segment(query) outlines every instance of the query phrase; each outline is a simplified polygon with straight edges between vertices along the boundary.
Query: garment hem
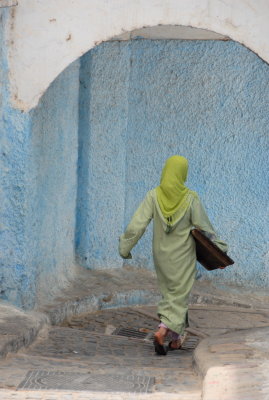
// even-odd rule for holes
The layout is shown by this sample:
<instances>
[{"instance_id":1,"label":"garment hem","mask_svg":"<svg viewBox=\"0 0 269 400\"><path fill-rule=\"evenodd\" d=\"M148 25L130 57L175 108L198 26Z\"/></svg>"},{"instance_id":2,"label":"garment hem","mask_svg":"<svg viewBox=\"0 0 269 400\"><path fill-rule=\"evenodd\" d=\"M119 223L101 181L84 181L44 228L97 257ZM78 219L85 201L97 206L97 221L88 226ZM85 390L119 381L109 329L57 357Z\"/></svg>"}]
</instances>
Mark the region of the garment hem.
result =
<instances>
[{"instance_id":1,"label":"garment hem","mask_svg":"<svg viewBox=\"0 0 269 400\"><path fill-rule=\"evenodd\" d=\"M175 332L180 335L183 335L186 327L186 326L185 322L182 326L182 329L178 329L178 324L177 326L173 324L167 319L163 316L160 316L159 314L160 320L160 321L168 327L168 329L174 332Z\"/></svg>"}]
</instances>

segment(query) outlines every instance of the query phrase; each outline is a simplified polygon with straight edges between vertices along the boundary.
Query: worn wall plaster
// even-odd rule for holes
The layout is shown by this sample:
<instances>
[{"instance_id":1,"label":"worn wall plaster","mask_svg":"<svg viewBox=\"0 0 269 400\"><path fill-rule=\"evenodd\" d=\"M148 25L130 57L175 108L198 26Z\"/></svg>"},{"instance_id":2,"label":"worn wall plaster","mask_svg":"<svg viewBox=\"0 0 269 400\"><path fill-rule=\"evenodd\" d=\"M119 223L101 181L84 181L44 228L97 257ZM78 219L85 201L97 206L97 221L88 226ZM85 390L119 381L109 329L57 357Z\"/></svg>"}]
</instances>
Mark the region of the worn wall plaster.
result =
<instances>
[{"instance_id":1,"label":"worn wall plaster","mask_svg":"<svg viewBox=\"0 0 269 400\"><path fill-rule=\"evenodd\" d=\"M77 232L76 236L77 242L77 255L80 263L91 268L106 267L118 267L122 262L117 253L117 240L123 228L125 200L125 168L126 156L125 147L128 118L128 92L130 61L129 44L115 42L111 47L108 43L110 50L108 56L107 47L98 47L82 57L80 79L80 114L79 133L78 198Z\"/></svg>"},{"instance_id":2,"label":"worn wall plaster","mask_svg":"<svg viewBox=\"0 0 269 400\"><path fill-rule=\"evenodd\" d=\"M9 301L21 307L32 308L43 298L48 301L50 296L54 295L74 273L74 254L77 174L78 122L79 70L80 60L72 64L55 80L41 100L38 107L29 113L24 113L11 107L9 101L9 88L7 56L7 45L4 30L7 14L6 10L0 10L0 61L1 65L0 72L0 171L1 175L0 196L0 299Z\"/></svg>"},{"instance_id":3,"label":"worn wall plaster","mask_svg":"<svg viewBox=\"0 0 269 400\"><path fill-rule=\"evenodd\" d=\"M218 281L232 282L248 286L269 286L269 277L267 272L268 262L265 258L268 239L267 220L268 174L269 66L241 44L230 41L165 41L136 40L129 42L111 42L100 45L83 58L84 68L88 67L87 74L83 74L82 86L87 85L87 107L80 112L87 124L83 134L88 134L89 140L84 151L87 155L87 168L81 167L84 175L80 190L88 200L80 204L83 214L80 224L81 234L85 236L77 252L88 257L82 263L89 268L116 266L119 261L117 254L119 228L128 221L147 191L158 184L163 163L168 156L179 153L185 155L190 161L189 186L198 192L218 233L229 243L231 256L235 259L235 267L222 271L208 274L202 270L204 277ZM133 252L133 265L153 268L151 253L151 228ZM125 199L125 216L123 221L123 201ZM122 190L125 182L125 196Z\"/></svg>"},{"instance_id":4,"label":"worn wall plaster","mask_svg":"<svg viewBox=\"0 0 269 400\"><path fill-rule=\"evenodd\" d=\"M49 297L54 295L73 275L74 271L75 226L76 220L78 140L78 118L79 76L80 60L77 60L68 67L51 85L42 98L37 108L31 111L30 115L31 121L31 130L28 151L30 155L27 171L28 183L27 190L27 218L26 222L28 241L28 258L29 268L37 272L37 283L38 301L42 303L42 299L48 301Z\"/></svg>"},{"instance_id":5,"label":"worn wall plaster","mask_svg":"<svg viewBox=\"0 0 269 400\"><path fill-rule=\"evenodd\" d=\"M267 39L269 35L269 2L262 0L251 1L245 0L151 0L143 1L139 0L100 0L96 1L80 0L60 0L56 2L52 0L43 1L39 0L20 0L18 5L10 14L9 36L10 40L9 60L12 89L12 99L14 106L24 110L28 110L35 106L49 85L61 71L65 69L69 64L99 43L122 33L145 27L160 25L182 25L211 30L228 37L247 46L265 60L269 62L269 44Z\"/></svg>"},{"instance_id":6,"label":"worn wall plaster","mask_svg":"<svg viewBox=\"0 0 269 400\"><path fill-rule=\"evenodd\" d=\"M106 10L99 1L96 12L103 16L96 25L88 23L95 15L88 12L79 20L88 3L73 10L71 2L65 2L65 13L59 7L55 15L55 2L28 4L22 0L10 23L11 10L0 10L0 63L1 102L0 106L1 184L0 298L27 308L34 307L39 299L53 294L74 273L75 233L76 229L77 260L88 268L113 267L122 263L117 254L118 236L147 190L158 184L161 169L166 156L181 152L190 159L189 185L200 193L215 227L229 243L237 265L220 276L218 272L210 275L211 279L268 288L268 230L266 222L268 175L268 65L248 49L234 42L141 41L104 43L83 56L79 77L79 60L57 77L58 73L94 45L94 38L102 40L119 33L122 26L129 29L162 21L207 27L235 38L254 40L252 48L266 59L267 48L259 34L267 8L265 3L257 2L251 11L243 0L237 3L232 13L236 26L223 21L223 16L232 11L230 6L219 8L220 18L212 18L218 10L212 6L220 2L161 2L150 1L140 14L141 4L130 2L130 11L137 10L137 15L129 14L122 3L112 1ZM133 252L135 264L152 268L149 232ZM52 81L50 86L37 107L28 113L14 109L9 102L11 84L14 104L28 110L34 106ZM253 37L245 33L248 20ZM114 4L115 10L108 16L106 11ZM176 6L180 3L184 11L179 15ZM5 37L5 27L13 29ZM245 13L243 22L239 10ZM198 10L191 9L195 3Z\"/></svg>"},{"instance_id":7,"label":"worn wall plaster","mask_svg":"<svg viewBox=\"0 0 269 400\"><path fill-rule=\"evenodd\" d=\"M27 200L25 191L27 184L26 167L29 154L28 145L29 141L30 121L29 114L25 114L12 108L9 103L7 50L5 32L5 28L8 15L8 11L2 9L0 12L0 85L1 89L0 96L0 172L1 176L0 183L0 283L0 299L8 300L16 304L31 307L35 303L36 279L36 273L27 268L27 248L25 245L27 241L25 218L27 211Z\"/></svg>"}]
</instances>

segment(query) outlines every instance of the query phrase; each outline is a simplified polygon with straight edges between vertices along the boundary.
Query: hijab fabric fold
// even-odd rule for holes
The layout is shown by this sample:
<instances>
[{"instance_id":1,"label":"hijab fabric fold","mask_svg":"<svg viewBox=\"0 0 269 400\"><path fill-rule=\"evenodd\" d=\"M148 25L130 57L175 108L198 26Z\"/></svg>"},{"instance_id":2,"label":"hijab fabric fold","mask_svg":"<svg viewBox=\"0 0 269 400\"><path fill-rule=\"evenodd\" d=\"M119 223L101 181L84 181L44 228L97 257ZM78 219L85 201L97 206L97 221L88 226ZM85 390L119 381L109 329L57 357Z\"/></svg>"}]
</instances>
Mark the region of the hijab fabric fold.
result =
<instances>
[{"instance_id":1,"label":"hijab fabric fold","mask_svg":"<svg viewBox=\"0 0 269 400\"><path fill-rule=\"evenodd\" d=\"M158 204L164 217L171 220L171 218L180 208L183 214L186 212L190 204L190 198L189 193L190 191L184 184L187 178L188 170L188 161L185 157L176 155L167 159L167 160L163 169L161 177L160 185L156 188Z\"/></svg>"}]
</instances>

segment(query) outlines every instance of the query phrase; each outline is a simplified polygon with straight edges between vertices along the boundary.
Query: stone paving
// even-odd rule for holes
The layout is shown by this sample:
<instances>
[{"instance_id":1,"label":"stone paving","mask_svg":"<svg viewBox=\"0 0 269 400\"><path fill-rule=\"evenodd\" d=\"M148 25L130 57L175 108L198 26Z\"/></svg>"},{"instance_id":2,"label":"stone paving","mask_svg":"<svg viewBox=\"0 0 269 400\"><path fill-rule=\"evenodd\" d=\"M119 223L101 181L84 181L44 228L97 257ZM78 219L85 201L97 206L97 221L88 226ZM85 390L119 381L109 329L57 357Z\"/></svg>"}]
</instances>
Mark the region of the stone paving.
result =
<instances>
[{"instance_id":1,"label":"stone paving","mask_svg":"<svg viewBox=\"0 0 269 400\"><path fill-rule=\"evenodd\" d=\"M0 362L0 399L36 400L133 399L146 399L217 400L249 400L269 398L268 383L265 375L268 370L268 345L264 343L269 331L269 314L265 311L240 309L235 307L208 305L190 305L190 327L209 337L202 340L196 349L194 358L197 375L193 367L193 347L200 339L190 334L184 344L185 350L168 352L167 356L163 357L155 355L151 340L113 335L115 328L131 328L148 334L154 331L157 324L156 307L150 306L131 307L101 310L74 316L66 320L59 326L47 326L42 329L37 339L31 346L14 354L10 354ZM44 385L38 390L17 389L29 371L35 371L42 375L42 371L64 375L69 385L53 390L50 386L44 391ZM151 379L150 392L141 393L123 392L123 383L120 392L110 390L106 383L108 377L127 383L127 379ZM89 386L91 377L99 382L94 391L79 389L78 383L86 380ZM250 380L250 370L253 376Z\"/></svg>"},{"instance_id":2,"label":"stone paving","mask_svg":"<svg viewBox=\"0 0 269 400\"><path fill-rule=\"evenodd\" d=\"M2 392L7 399L76 399L115 398L119 399L144 398L160 399L165 397L169 399L182 399L198 400L201 396L201 381L192 368L192 358L193 348L188 348L187 343L193 344L198 340L190 337L186 341L184 350L169 352L165 358L156 355L151 341L107 334L108 330L110 334L115 327L130 327L148 332L154 332L157 321L141 314L141 307L114 310L106 310L74 317L62 324L63 326L44 329L38 340L27 349L15 354L10 355L0 363L0 388L10 390ZM101 375L105 377L112 374L126 378L131 376L150 377L155 381L151 393L106 393L105 385L103 394L95 392L81 393L61 391L52 392L14 391L23 380L29 370L54 371L60 371L75 374Z\"/></svg>"},{"instance_id":3,"label":"stone paving","mask_svg":"<svg viewBox=\"0 0 269 400\"><path fill-rule=\"evenodd\" d=\"M25 312L7 303L0 303L0 358L5 357L8 352L12 351L16 351L21 347L29 345L36 338L41 328L49 323L49 318L44 314L33 312Z\"/></svg>"},{"instance_id":4,"label":"stone paving","mask_svg":"<svg viewBox=\"0 0 269 400\"><path fill-rule=\"evenodd\" d=\"M117 269L105 270L87 270L81 267L77 267L78 270L75 279L64 289L61 292L57 297L46 299L40 299L41 303L38 308L39 311L48 315L52 324L58 324L68 317L85 312L95 311L100 309L142 304L156 304L160 296L159 292L157 288L156 274L152 271L141 268L127 267Z\"/></svg>"},{"instance_id":5,"label":"stone paving","mask_svg":"<svg viewBox=\"0 0 269 400\"><path fill-rule=\"evenodd\" d=\"M196 282L191 297L189 318L190 322L189 335L185 350L170 352L165 358L155 355L151 340L144 340L110 334L117 328L131 328L145 332L149 339L157 324L156 307L148 305L133 306L133 304L156 304L159 296L156 285L156 278L152 272L128 267L123 269L106 271L82 271L75 281L55 299L39 307L38 312L25 312L5 303L0 303L0 357L7 357L0 361L0 400L51 400L118 399L243 400L269 400L269 353L267 341L269 330L269 305L267 293L257 293L252 290L241 291L234 287L218 289L206 282ZM27 390L23 386L18 390L30 370L40 378L46 373L62 376L68 384L65 389L52 389L47 381L46 391L41 385L39 390ZM110 387L114 392L107 392L109 385L106 377L122 383L122 390L131 379L150 382L148 393L136 393L117 391L112 383ZM92 378L100 381L94 390L85 390L85 384L92 385ZM83 390L73 390L79 382L84 384ZM200 340L195 351L191 348ZM105 382L102 388L102 376ZM124 305L128 307L123 308L116 308ZM11 351L19 352L6 354Z\"/></svg>"},{"instance_id":6,"label":"stone paving","mask_svg":"<svg viewBox=\"0 0 269 400\"><path fill-rule=\"evenodd\" d=\"M203 378L203 400L213 400L217 399L226 400L269 400L269 327L254 329L229 333L221 336L211 337L202 341L196 350L195 355L195 362L197 369Z\"/></svg>"}]
</instances>

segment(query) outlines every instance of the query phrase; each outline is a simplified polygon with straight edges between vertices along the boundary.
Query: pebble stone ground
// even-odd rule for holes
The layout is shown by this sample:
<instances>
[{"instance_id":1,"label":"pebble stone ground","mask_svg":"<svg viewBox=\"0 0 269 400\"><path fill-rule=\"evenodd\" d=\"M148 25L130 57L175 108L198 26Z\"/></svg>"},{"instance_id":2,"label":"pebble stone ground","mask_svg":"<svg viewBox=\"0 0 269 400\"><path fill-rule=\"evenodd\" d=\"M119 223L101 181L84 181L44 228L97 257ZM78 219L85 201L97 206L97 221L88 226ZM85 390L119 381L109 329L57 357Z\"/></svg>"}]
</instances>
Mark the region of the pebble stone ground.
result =
<instances>
[{"instance_id":1,"label":"pebble stone ground","mask_svg":"<svg viewBox=\"0 0 269 400\"><path fill-rule=\"evenodd\" d=\"M202 337L208 337L199 343L194 355L194 348L200 337L189 334L183 350L170 352L164 357L155 355L150 335L156 329L156 307L141 306L102 310L78 315L66 320L60 326L47 326L42 329L36 341L30 346L8 356L0 361L0 400L83 400L164 399L197 400L202 398L206 400L244 400L269 399L268 385L264 376L260 374L254 379L254 368L261 368L261 356L257 349L251 353L250 342L256 344L255 339L251 342L250 338L260 337L258 342L261 346L265 337L269 332L269 310L253 310L236 307L213 305L190 305L190 328ZM28 390L24 387L17 391L29 371L44 371L51 373L66 374L65 388L49 386L48 380L38 380L47 384L46 391L41 384L39 390ZM232 385L231 373L236 377L236 365L242 370L242 364L245 364L244 376L252 386L251 398L237 385ZM132 393L126 389L129 380L138 378L148 384L149 393ZM116 328L129 328L148 334L148 340L140 339L112 334ZM85 376L91 383L87 391L78 389ZM212 367L220 368L218 375ZM196 364L196 372L193 365L193 359Z\"/></svg>"}]
</instances>

